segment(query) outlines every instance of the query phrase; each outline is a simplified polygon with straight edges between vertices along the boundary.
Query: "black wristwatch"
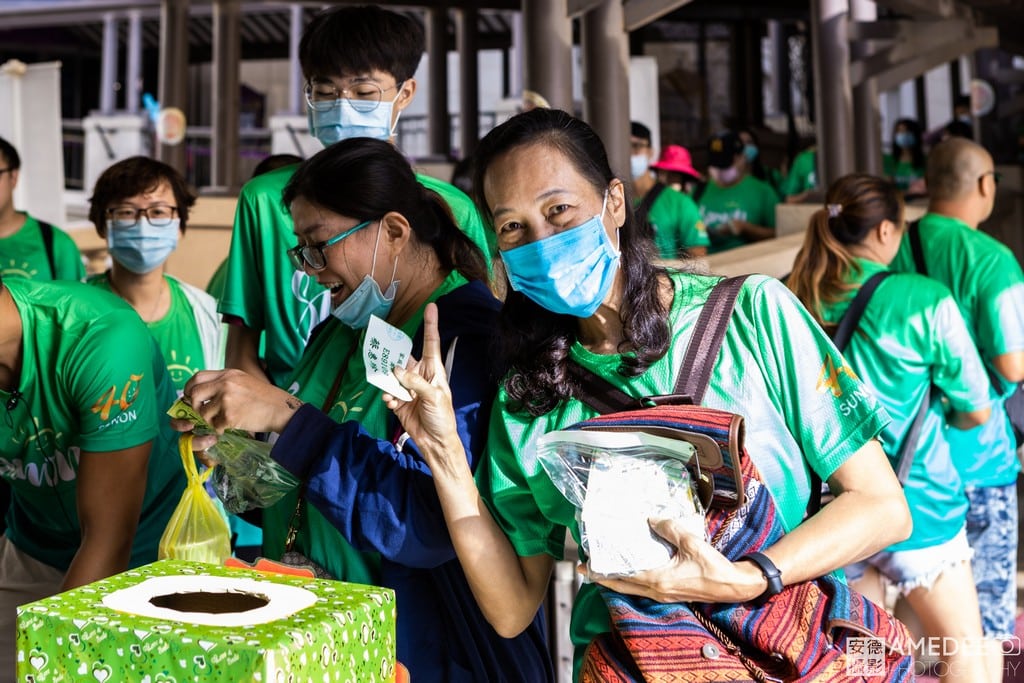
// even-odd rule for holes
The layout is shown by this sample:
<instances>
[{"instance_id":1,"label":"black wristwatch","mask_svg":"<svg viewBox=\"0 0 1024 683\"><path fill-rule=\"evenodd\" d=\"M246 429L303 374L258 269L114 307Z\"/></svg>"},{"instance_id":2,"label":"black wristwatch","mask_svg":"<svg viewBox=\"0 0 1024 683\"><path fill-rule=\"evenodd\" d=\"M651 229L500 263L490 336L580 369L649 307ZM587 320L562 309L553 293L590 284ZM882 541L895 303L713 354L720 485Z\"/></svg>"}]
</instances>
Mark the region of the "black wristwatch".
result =
<instances>
[{"instance_id":1,"label":"black wristwatch","mask_svg":"<svg viewBox=\"0 0 1024 683\"><path fill-rule=\"evenodd\" d=\"M744 555L739 559L743 560L748 560L757 565L767 582L767 587L765 591L752 602L756 605L762 605L770 598L783 590L783 584L780 571L776 566L767 556L760 552L755 552Z\"/></svg>"}]
</instances>

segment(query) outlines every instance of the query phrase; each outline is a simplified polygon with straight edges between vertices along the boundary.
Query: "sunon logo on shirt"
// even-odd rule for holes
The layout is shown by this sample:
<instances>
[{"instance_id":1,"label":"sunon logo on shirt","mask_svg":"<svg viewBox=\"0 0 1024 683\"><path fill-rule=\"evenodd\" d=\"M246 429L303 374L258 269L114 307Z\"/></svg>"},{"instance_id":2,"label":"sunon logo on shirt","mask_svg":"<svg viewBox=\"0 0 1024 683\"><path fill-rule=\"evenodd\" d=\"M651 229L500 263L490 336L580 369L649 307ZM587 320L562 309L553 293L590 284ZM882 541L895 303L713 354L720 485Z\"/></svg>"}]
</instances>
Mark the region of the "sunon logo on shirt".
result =
<instances>
[{"instance_id":1,"label":"sunon logo on shirt","mask_svg":"<svg viewBox=\"0 0 1024 683\"><path fill-rule=\"evenodd\" d=\"M830 390L834 397L839 398L843 396L843 391L839 381L839 377L844 374L855 380L858 379L853 370L843 361L838 367L830 355L825 357L816 386L816 389L820 394Z\"/></svg>"},{"instance_id":2,"label":"sunon logo on shirt","mask_svg":"<svg viewBox=\"0 0 1024 683\"><path fill-rule=\"evenodd\" d=\"M112 425L132 421L137 417L135 411L129 409L134 403L138 397L139 389L139 383L144 376L132 374L127 382L120 389L115 385L104 391L96 401L91 408L91 412L97 413L104 424L100 425L100 430ZM120 410L111 420L111 413L115 406Z\"/></svg>"}]
</instances>

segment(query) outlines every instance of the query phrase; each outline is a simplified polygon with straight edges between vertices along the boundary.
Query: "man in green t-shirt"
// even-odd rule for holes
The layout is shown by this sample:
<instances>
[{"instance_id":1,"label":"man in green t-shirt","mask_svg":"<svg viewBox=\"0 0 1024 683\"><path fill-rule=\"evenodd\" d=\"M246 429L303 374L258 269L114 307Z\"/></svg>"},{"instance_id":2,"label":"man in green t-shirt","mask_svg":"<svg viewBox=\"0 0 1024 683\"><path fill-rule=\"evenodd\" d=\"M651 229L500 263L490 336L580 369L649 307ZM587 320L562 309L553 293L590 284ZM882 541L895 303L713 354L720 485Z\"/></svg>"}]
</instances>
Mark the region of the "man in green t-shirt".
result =
<instances>
[{"instance_id":1,"label":"man in green t-shirt","mask_svg":"<svg viewBox=\"0 0 1024 683\"><path fill-rule=\"evenodd\" d=\"M753 242L775 237L775 208L779 197L769 184L748 174L742 140L733 131L726 131L711 138L708 145L709 157L709 181L698 201L703 219L710 237L710 253L722 251Z\"/></svg>"},{"instance_id":2,"label":"man in green t-shirt","mask_svg":"<svg viewBox=\"0 0 1024 683\"><path fill-rule=\"evenodd\" d=\"M1016 480L1020 469L1013 434L1005 409L1005 400L1024 378L1024 273L1010 249L976 228L992 211L996 189L996 176L991 155L981 146L962 138L952 138L934 146L927 159L926 178L929 194L928 213L918 222L924 273L950 288L991 377L992 417L984 424L970 431L949 430L946 434L957 469L965 483L970 506L967 522L968 539L975 553L972 564L986 637L998 641L1013 636L1016 606L1017 510ZM891 269L911 273L917 269L910 235L913 225L905 234ZM1001 680L1002 654L998 647L992 647L987 664L993 680Z\"/></svg>"},{"instance_id":3,"label":"man in green t-shirt","mask_svg":"<svg viewBox=\"0 0 1024 683\"><path fill-rule=\"evenodd\" d=\"M787 202L798 203L805 200L811 191L818 188L817 175L817 161L816 146L811 146L801 152L795 157L785 178L780 188Z\"/></svg>"},{"instance_id":4,"label":"man in green t-shirt","mask_svg":"<svg viewBox=\"0 0 1024 683\"><path fill-rule=\"evenodd\" d=\"M0 275L38 280L82 280L85 276L85 269L79 249L72 239L63 231L47 223L35 219L26 212L15 211L13 195L20 173L20 158L16 149L4 138L0 137Z\"/></svg>"},{"instance_id":5,"label":"man in green t-shirt","mask_svg":"<svg viewBox=\"0 0 1024 683\"><path fill-rule=\"evenodd\" d=\"M84 284L65 282L33 282L15 277L0 281L0 476L12 487L12 502L6 511L7 531L0 539L0 679L13 680L16 607L156 560L159 540L184 489L185 481L174 433L164 412L176 397L161 352L137 314L115 296Z\"/></svg>"},{"instance_id":6,"label":"man in green t-shirt","mask_svg":"<svg viewBox=\"0 0 1024 683\"><path fill-rule=\"evenodd\" d=\"M225 282L219 309L230 324L225 366L238 368L285 388L313 329L331 313L330 293L304 272L294 270L286 251L295 245L291 217L280 196L296 167L291 166L255 178L244 186L239 198ZM306 81L305 94L310 132L326 146L347 138L364 137L392 140L399 115L411 103L418 85L413 77L426 47L422 26L407 16L372 6L343 6L330 9L316 16L302 35L298 54ZM488 256L493 250L472 200L452 185L427 176L417 175L422 185L440 195L450 207L458 225ZM260 333L265 333L265 355L259 358Z\"/></svg>"},{"instance_id":7,"label":"man in green t-shirt","mask_svg":"<svg viewBox=\"0 0 1024 683\"><path fill-rule=\"evenodd\" d=\"M651 170L654 153L651 143L651 133L648 127L638 122L631 122L631 172L635 198L653 232L654 241L660 258L667 259L706 255L710 242L699 209L690 197L656 180Z\"/></svg>"}]
</instances>

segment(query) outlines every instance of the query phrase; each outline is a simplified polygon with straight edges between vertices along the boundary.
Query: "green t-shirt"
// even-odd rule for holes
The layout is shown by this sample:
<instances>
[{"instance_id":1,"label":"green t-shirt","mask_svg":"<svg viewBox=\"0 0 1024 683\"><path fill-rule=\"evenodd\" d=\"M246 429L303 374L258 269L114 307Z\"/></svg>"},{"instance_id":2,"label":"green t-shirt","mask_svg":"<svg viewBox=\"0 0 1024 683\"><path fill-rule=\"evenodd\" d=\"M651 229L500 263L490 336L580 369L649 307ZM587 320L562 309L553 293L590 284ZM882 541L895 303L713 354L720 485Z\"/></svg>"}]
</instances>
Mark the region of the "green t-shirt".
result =
<instances>
[{"instance_id":1,"label":"green t-shirt","mask_svg":"<svg viewBox=\"0 0 1024 683\"><path fill-rule=\"evenodd\" d=\"M1024 273L1011 250L992 237L954 218L928 212L919 222L923 254L928 276L938 280L951 290L982 359L991 367L991 359L1002 354L1024 350ZM993 392L992 416L987 422L971 430L948 430L947 434L955 464L967 486L1003 486L1014 482L1020 469L1013 432L1005 411L1005 400L1014 386L1000 382L999 392ZM901 272L916 272L909 236L905 234L890 269Z\"/></svg>"},{"instance_id":2,"label":"green t-shirt","mask_svg":"<svg viewBox=\"0 0 1024 683\"><path fill-rule=\"evenodd\" d=\"M872 297L844 354L851 366L887 410L892 420L882 433L883 446L895 470L901 448L920 405L934 384L948 400L952 409L963 412L981 409L990 404L987 376L964 321L948 288L935 280L913 273L898 273L884 280ZM952 539L965 524L967 504L963 483L953 464L945 434L959 431L947 427L941 402L931 401L904 488L913 523L913 534L906 540L891 546L887 550L910 550L938 545ZM887 269L883 264L857 258L861 273L853 273L850 281L860 287L870 276ZM847 311L856 289L845 300L825 306L823 320L836 324Z\"/></svg>"},{"instance_id":3,"label":"green t-shirt","mask_svg":"<svg viewBox=\"0 0 1024 683\"><path fill-rule=\"evenodd\" d=\"M692 198L670 187L664 187L652 205L647 218L654 232L654 240L659 256L664 259L678 259L681 251L690 247L708 246L710 242L698 207Z\"/></svg>"},{"instance_id":4,"label":"green t-shirt","mask_svg":"<svg viewBox=\"0 0 1024 683\"><path fill-rule=\"evenodd\" d=\"M383 440L391 437L387 430L391 413L383 403L381 390L367 383L362 348L365 330L352 330L333 317L320 328L304 354L287 389L305 402L322 409L340 373L342 377L327 413L336 422L355 420L372 436ZM363 553L354 549L341 533L312 506L304 503L300 515L301 520L294 548L327 569L335 579L358 583L378 583L379 556L374 553ZM284 552L284 543L297 499L297 493L287 495L280 502L263 510L264 555L275 560ZM400 329L412 337L422 323L423 307L467 282L462 275L453 271L424 304Z\"/></svg>"},{"instance_id":5,"label":"green t-shirt","mask_svg":"<svg viewBox=\"0 0 1024 683\"><path fill-rule=\"evenodd\" d=\"M159 320L145 323L156 339L165 360L170 377L175 389L179 396L192 375L201 370L207 369L198 327L192 307L177 281L172 278L165 276L171 295L171 304L167 314ZM112 293L108 272L90 278L87 283Z\"/></svg>"},{"instance_id":6,"label":"green t-shirt","mask_svg":"<svg viewBox=\"0 0 1024 683\"><path fill-rule=\"evenodd\" d=\"M812 147L800 152L794 159L788 174L780 187L782 194L787 197L799 194L817 187L816 149Z\"/></svg>"},{"instance_id":7,"label":"green t-shirt","mask_svg":"<svg viewBox=\"0 0 1024 683\"><path fill-rule=\"evenodd\" d=\"M82 281L85 276L85 269L80 252L76 244L65 232L53 226L53 259L56 272L52 274L45 247L39 221L25 213L26 219L22 227L12 235L0 239L0 276L7 278L17 277L35 280L65 280Z\"/></svg>"},{"instance_id":8,"label":"green t-shirt","mask_svg":"<svg viewBox=\"0 0 1024 683\"><path fill-rule=\"evenodd\" d=\"M222 297L225 285L227 274L227 259L225 258L217 268L211 277L208 283L205 291L219 301Z\"/></svg>"},{"instance_id":9,"label":"green t-shirt","mask_svg":"<svg viewBox=\"0 0 1024 683\"><path fill-rule=\"evenodd\" d=\"M284 386L293 373L313 329L330 315L330 293L304 272L294 269L287 255L287 250L296 244L291 216L281 200L283 190L298 166L289 166L260 175L246 183L239 195L223 293L219 300L219 312L238 317L249 329L265 332L265 359L269 377L277 386ZM421 175L417 179L449 202L457 222L481 250L489 249L480 216L467 196L449 184Z\"/></svg>"},{"instance_id":10,"label":"green t-shirt","mask_svg":"<svg viewBox=\"0 0 1024 683\"><path fill-rule=\"evenodd\" d=\"M900 190L907 191L914 182L923 178L925 174L925 168L914 166L912 162L900 160L898 163L892 155L887 154L883 156L883 171L885 175L893 181Z\"/></svg>"},{"instance_id":11,"label":"green t-shirt","mask_svg":"<svg viewBox=\"0 0 1024 683\"><path fill-rule=\"evenodd\" d=\"M740 236L728 232L716 233L716 231L732 220L743 220L756 225L772 228L775 226L775 208L778 203L778 196L769 184L748 174L735 184L728 187L723 187L713 180L709 181L699 200L699 207L710 238L709 254L744 245L748 242Z\"/></svg>"},{"instance_id":12,"label":"green t-shirt","mask_svg":"<svg viewBox=\"0 0 1024 683\"><path fill-rule=\"evenodd\" d=\"M810 466L825 480L853 454L882 430L889 418L846 365L826 335L785 287L775 279L754 275L742 286L703 405L742 414L745 418L747 450L760 471L778 507L784 528L791 531L803 518L810 495ZM541 417L509 412L505 390L500 390L492 415L487 451L477 473L477 484L492 513L520 556L544 554L562 558L566 527L580 543L575 509L554 486L533 453L537 437L593 416L596 412L577 400L566 400ZM616 372L621 356L592 354L577 342L570 349L571 358L635 397L672 393L682 358L701 309L717 278L675 272L672 276L675 293L669 317L672 338L670 351L638 377L626 378ZM570 631L578 656L596 635L610 630L608 611L592 584L581 587L574 608Z\"/></svg>"},{"instance_id":13,"label":"green t-shirt","mask_svg":"<svg viewBox=\"0 0 1024 683\"><path fill-rule=\"evenodd\" d=\"M8 537L19 548L36 559L63 571L68 568L80 544L76 488L80 453L85 450L92 457L153 441L141 514L130 557L132 567L155 561L159 540L184 488L185 480L177 447L177 436L164 413L176 397L154 339L133 309L116 297L81 283L37 283L13 279L3 281L17 304L23 327L23 360L16 401L13 392L0 391L0 402L14 405L7 413L11 419L0 420L0 475L11 484L12 502L7 514Z\"/></svg>"}]
</instances>

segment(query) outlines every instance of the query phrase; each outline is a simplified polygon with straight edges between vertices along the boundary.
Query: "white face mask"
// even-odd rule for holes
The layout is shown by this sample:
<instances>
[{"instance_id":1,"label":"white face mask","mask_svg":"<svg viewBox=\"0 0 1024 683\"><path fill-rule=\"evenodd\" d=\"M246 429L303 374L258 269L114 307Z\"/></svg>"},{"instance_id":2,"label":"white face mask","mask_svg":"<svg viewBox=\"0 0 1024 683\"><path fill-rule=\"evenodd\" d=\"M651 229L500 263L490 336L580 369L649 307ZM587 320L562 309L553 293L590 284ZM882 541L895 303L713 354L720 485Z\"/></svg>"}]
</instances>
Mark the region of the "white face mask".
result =
<instances>
[{"instance_id":1,"label":"white face mask","mask_svg":"<svg viewBox=\"0 0 1024 683\"><path fill-rule=\"evenodd\" d=\"M734 166L722 169L712 167L711 172L715 180L719 183L725 185L730 185L734 183L738 180L740 174L739 169Z\"/></svg>"}]
</instances>

